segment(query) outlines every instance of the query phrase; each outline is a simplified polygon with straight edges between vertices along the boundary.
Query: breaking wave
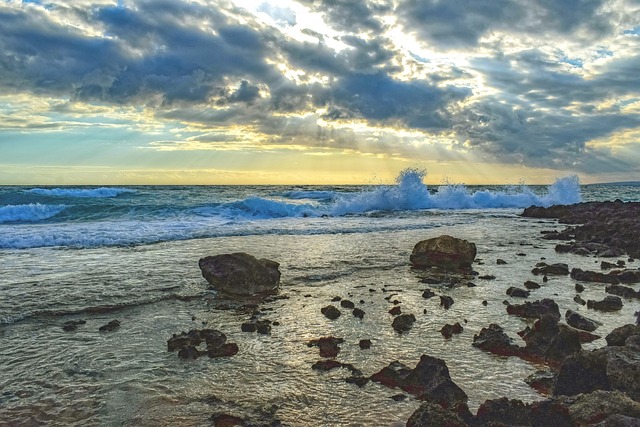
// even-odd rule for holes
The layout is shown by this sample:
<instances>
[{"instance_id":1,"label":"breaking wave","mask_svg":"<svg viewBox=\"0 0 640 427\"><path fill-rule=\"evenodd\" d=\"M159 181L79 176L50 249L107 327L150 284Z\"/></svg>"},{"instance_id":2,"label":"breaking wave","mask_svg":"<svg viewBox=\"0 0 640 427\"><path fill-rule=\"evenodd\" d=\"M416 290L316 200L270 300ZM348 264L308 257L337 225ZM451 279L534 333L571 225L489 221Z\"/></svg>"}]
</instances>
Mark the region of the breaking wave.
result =
<instances>
[{"instance_id":1,"label":"breaking wave","mask_svg":"<svg viewBox=\"0 0 640 427\"><path fill-rule=\"evenodd\" d=\"M44 205L37 203L33 204L17 205L9 205L0 207L0 223L27 222L35 222L45 220L55 216L67 207L66 205Z\"/></svg>"},{"instance_id":2,"label":"breaking wave","mask_svg":"<svg viewBox=\"0 0 640 427\"><path fill-rule=\"evenodd\" d=\"M63 197L94 198L113 198L125 193L135 193L137 190L122 188L116 188L100 187L102 188L90 189L55 188L51 189L41 188L28 189L27 192L44 196Z\"/></svg>"}]
</instances>

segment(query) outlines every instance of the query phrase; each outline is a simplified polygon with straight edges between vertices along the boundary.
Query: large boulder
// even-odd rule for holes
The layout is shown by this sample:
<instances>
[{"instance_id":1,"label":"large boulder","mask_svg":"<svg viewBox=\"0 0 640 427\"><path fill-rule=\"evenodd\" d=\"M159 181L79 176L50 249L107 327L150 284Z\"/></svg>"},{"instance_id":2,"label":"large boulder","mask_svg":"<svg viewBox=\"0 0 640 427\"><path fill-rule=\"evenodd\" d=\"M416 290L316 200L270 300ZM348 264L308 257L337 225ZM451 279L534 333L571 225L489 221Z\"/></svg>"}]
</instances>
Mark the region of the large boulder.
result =
<instances>
[{"instance_id":1,"label":"large boulder","mask_svg":"<svg viewBox=\"0 0 640 427\"><path fill-rule=\"evenodd\" d=\"M224 293L238 295L251 295L272 292L278 288L280 276L279 263L266 259L257 259L253 256L245 253L233 253L206 257L199 260L199 265L203 276L214 289Z\"/></svg>"},{"instance_id":2,"label":"large boulder","mask_svg":"<svg viewBox=\"0 0 640 427\"><path fill-rule=\"evenodd\" d=\"M416 244L410 257L410 261L414 268L418 268L422 269L432 267L436 267L450 271L469 271L474 260L477 252L475 244L470 242L447 235L441 236L421 241Z\"/></svg>"}]
</instances>

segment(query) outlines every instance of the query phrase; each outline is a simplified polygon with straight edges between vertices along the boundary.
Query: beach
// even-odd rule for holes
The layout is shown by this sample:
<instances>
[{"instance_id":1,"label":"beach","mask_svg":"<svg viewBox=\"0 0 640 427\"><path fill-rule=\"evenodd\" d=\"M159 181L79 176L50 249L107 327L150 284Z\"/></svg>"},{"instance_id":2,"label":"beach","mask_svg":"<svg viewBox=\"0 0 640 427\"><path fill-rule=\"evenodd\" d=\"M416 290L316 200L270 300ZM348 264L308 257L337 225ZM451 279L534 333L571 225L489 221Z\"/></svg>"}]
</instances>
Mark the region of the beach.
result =
<instances>
[{"instance_id":1,"label":"beach","mask_svg":"<svg viewBox=\"0 0 640 427\"><path fill-rule=\"evenodd\" d=\"M344 339L334 360L354 366L367 378L396 360L413 368L424 354L444 360L453 381L466 392L472 414L488 399L508 397L530 403L548 398L525 383L525 378L549 365L543 362L491 354L473 346L474 336L491 323L498 323L517 344L524 346L517 333L536 321L507 314L506 305L551 298L558 304L562 317L568 308L602 324L594 333L602 337L581 347L588 350L605 346L604 337L617 327L634 322L639 300L623 297L623 308L612 313L591 309L574 301L577 281L584 285L583 300L603 300L605 284L576 280L569 275L548 275L546 282L531 272L539 262L568 264L569 269L599 270L602 257L556 252L557 241L543 238L546 233L566 227L553 218L529 218L520 216L531 200L549 205L568 200L637 200L635 188L583 189L579 199L570 187L473 189L449 187L433 191L409 178L386 188L216 189L216 204L208 203L202 189L172 189L172 205L154 206L141 196L156 189L127 188L113 196L81 198L77 194L38 194L40 206L67 206L50 217L34 221L15 220L2 223L2 270L0 274L0 355L5 367L0 384L0 423L7 425L214 425L214 414L227 414L295 426L338 425L403 425L422 402L412 394L371 381L361 386L344 380L352 374L347 368L318 371L311 367L322 358L310 341L329 336ZM203 256L240 252L276 261L282 274L277 294L262 300L227 298L210 289L197 264ZM424 283L425 273L411 268L409 257L416 242L446 234L477 244L471 280L461 283ZM204 327L218 330L239 347L236 356L185 360L167 350L167 341L175 334ZM388 312L395 307L417 319L409 330L400 334L391 326L395 316ZM29 189L5 188L6 206L28 206ZM525 299L507 295L506 290L531 280L541 285ZM243 332L241 326L252 319L270 321L270 333ZM459 322L463 331L445 339L441 327ZM342 313L335 321L327 318L320 309L332 304ZM638 269L639 264L623 254L605 261L624 261L628 269ZM200 192L203 202L190 206L184 191ZM361 319L340 303L347 299L364 312ZM437 296L450 296L455 303L445 309ZM120 326L107 332L98 329L116 319ZM247 205L255 209L242 218L232 208L247 212ZM371 348L361 349L358 342L371 339ZM423 298L425 289L432 289L435 298ZM73 330L63 329L71 321L79 322ZM168 197L166 188L154 198ZM188 209L192 217L179 216Z\"/></svg>"}]
</instances>

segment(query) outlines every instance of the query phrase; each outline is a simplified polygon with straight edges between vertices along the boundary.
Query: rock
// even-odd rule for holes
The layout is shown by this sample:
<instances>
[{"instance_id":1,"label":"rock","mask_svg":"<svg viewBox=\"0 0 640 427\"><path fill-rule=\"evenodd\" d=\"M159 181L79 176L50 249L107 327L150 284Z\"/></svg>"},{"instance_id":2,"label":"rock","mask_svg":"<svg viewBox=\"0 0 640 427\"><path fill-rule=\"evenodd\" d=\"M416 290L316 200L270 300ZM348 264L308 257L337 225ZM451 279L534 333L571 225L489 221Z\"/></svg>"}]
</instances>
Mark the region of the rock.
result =
<instances>
[{"instance_id":1,"label":"rock","mask_svg":"<svg viewBox=\"0 0 640 427\"><path fill-rule=\"evenodd\" d=\"M463 329L462 325L458 322L456 322L456 323L452 325L450 324L446 324L442 327L440 332L444 337L448 339L452 337L453 334L458 334L462 333Z\"/></svg>"},{"instance_id":2,"label":"rock","mask_svg":"<svg viewBox=\"0 0 640 427\"><path fill-rule=\"evenodd\" d=\"M334 320L340 317L341 313L339 309L332 305L329 305L322 308L321 307L321 312L323 315L331 320Z\"/></svg>"},{"instance_id":3,"label":"rock","mask_svg":"<svg viewBox=\"0 0 640 427\"><path fill-rule=\"evenodd\" d=\"M605 288L605 292L612 294L628 299L637 298L635 299L640 299L640 291L636 291L629 287L621 285L610 285Z\"/></svg>"},{"instance_id":4,"label":"rock","mask_svg":"<svg viewBox=\"0 0 640 427\"><path fill-rule=\"evenodd\" d=\"M478 279L487 280L495 280L496 278L496 276L487 274L489 275L486 275L478 276Z\"/></svg>"},{"instance_id":5,"label":"rock","mask_svg":"<svg viewBox=\"0 0 640 427\"><path fill-rule=\"evenodd\" d=\"M588 271L584 271L578 268L573 268L571 271L571 278L581 281L602 283L617 284L620 282L617 276L610 273L606 274L600 272Z\"/></svg>"},{"instance_id":6,"label":"rock","mask_svg":"<svg viewBox=\"0 0 640 427\"><path fill-rule=\"evenodd\" d=\"M370 339L363 339L359 341L359 345L360 349L368 349L371 347L372 343Z\"/></svg>"},{"instance_id":7,"label":"rock","mask_svg":"<svg viewBox=\"0 0 640 427\"><path fill-rule=\"evenodd\" d=\"M573 301L584 306L585 304L586 306L586 301L582 299L580 295L576 295L573 299Z\"/></svg>"},{"instance_id":8,"label":"rock","mask_svg":"<svg viewBox=\"0 0 640 427\"><path fill-rule=\"evenodd\" d=\"M531 302L526 302L522 304L507 305L506 309L509 314L525 318L541 318L543 315L550 314L559 320L561 317L558 306L553 299L542 299L542 300Z\"/></svg>"},{"instance_id":9,"label":"rock","mask_svg":"<svg viewBox=\"0 0 640 427\"><path fill-rule=\"evenodd\" d=\"M443 308L448 309L453 305L454 301L452 297L448 296L440 296L440 306L445 307Z\"/></svg>"},{"instance_id":10,"label":"rock","mask_svg":"<svg viewBox=\"0 0 640 427\"><path fill-rule=\"evenodd\" d=\"M458 271L456 270L470 271L477 252L475 244L461 239L446 235L443 235L438 237L422 241L416 244L410 257L410 261L414 268L425 269L423 268L436 267L450 271Z\"/></svg>"},{"instance_id":11,"label":"rock","mask_svg":"<svg viewBox=\"0 0 640 427\"><path fill-rule=\"evenodd\" d=\"M503 356L521 355L522 349L514 343L512 339L508 336L500 326L496 324L491 324L487 327L482 329L479 334L473 336L473 346L487 352Z\"/></svg>"},{"instance_id":12,"label":"rock","mask_svg":"<svg viewBox=\"0 0 640 427\"><path fill-rule=\"evenodd\" d=\"M539 289L540 287L541 286L537 283L532 281L527 281L523 284L525 288L530 290L535 289Z\"/></svg>"},{"instance_id":13,"label":"rock","mask_svg":"<svg viewBox=\"0 0 640 427\"><path fill-rule=\"evenodd\" d=\"M120 322L117 320L113 320L108 323L109 324L104 325L99 328L99 331L105 332L109 332L117 330L120 326Z\"/></svg>"},{"instance_id":14,"label":"rock","mask_svg":"<svg viewBox=\"0 0 640 427\"><path fill-rule=\"evenodd\" d=\"M352 301L348 300L342 300L340 303L341 307L345 308L352 309L356 306L355 305Z\"/></svg>"},{"instance_id":15,"label":"rock","mask_svg":"<svg viewBox=\"0 0 640 427\"><path fill-rule=\"evenodd\" d=\"M557 380L553 391L554 395L574 395L582 393L589 393L596 390L616 390L624 392L636 401L640 400L640 352L637 347L619 346L609 346L590 351L582 351L566 358L561 365Z\"/></svg>"},{"instance_id":16,"label":"rock","mask_svg":"<svg viewBox=\"0 0 640 427\"><path fill-rule=\"evenodd\" d=\"M465 392L452 381L446 364L443 360L426 355L422 355L419 362L415 368L411 369L399 362L395 361L377 373L371 376L371 380L392 388L397 387L423 400L436 403L445 408L457 408L462 407L466 408L467 396Z\"/></svg>"},{"instance_id":17,"label":"rock","mask_svg":"<svg viewBox=\"0 0 640 427\"><path fill-rule=\"evenodd\" d=\"M602 261L600 265L600 268L603 270L607 270L619 267L617 265L617 264L610 263L605 261Z\"/></svg>"},{"instance_id":18,"label":"rock","mask_svg":"<svg viewBox=\"0 0 640 427\"><path fill-rule=\"evenodd\" d=\"M537 391L542 394L547 395L551 394L552 390L556 377L556 373L550 370L540 370L530 375L524 380L529 386Z\"/></svg>"},{"instance_id":19,"label":"rock","mask_svg":"<svg viewBox=\"0 0 640 427\"><path fill-rule=\"evenodd\" d=\"M584 291L584 289L585 289L583 285L579 283L576 283L575 286L575 290L580 293Z\"/></svg>"},{"instance_id":20,"label":"rock","mask_svg":"<svg viewBox=\"0 0 640 427\"><path fill-rule=\"evenodd\" d=\"M202 355L207 355L210 357L226 357L235 355L238 351L238 346L234 343L226 343L227 338L225 334L217 330L211 329L204 329L200 330L194 329L187 332L183 332L178 335L174 334L167 342L168 351L171 352L178 350L178 356L185 359L195 359ZM197 349L202 343L206 343L206 348L202 350Z\"/></svg>"},{"instance_id":21,"label":"rock","mask_svg":"<svg viewBox=\"0 0 640 427\"><path fill-rule=\"evenodd\" d=\"M470 427L460 416L453 412L445 409L439 405L429 402L423 402L413 413L407 421L405 427Z\"/></svg>"},{"instance_id":22,"label":"rock","mask_svg":"<svg viewBox=\"0 0 640 427\"><path fill-rule=\"evenodd\" d=\"M583 316L578 313L571 310L567 310L565 314L565 318L568 325L581 330L592 332L598 328L601 323L587 318Z\"/></svg>"},{"instance_id":23,"label":"rock","mask_svg":"<svg viewBox=\"0 0 640 427\"><path fill-rule=\"evenodd\" d=\"M636 283L640 282L640 270L630 270L626 269L628 270L618 271L612 272L619 280L621 283L625 283L629 284Z\"/></svg>"},{"instance_id":24,"label":"rock","mask_svg":"<svg viewBox=\"0 0 640 427\"><path fill-rule=\"evenodd\" d=\"M534 275L569 275L568 265L563 263L557 263L549 265L544 262L539 263L535 265L537 266L531 271Z\"/></svg>"},{"instance_id":25,"label":"rock","mask_svg":"<svg viewBox=\"0 0 640 427\"><path fill-rule=\"evenodd\" d=\"M510 399L504 397L499 399L487 400L478 408L477 414L474 420L478 425L497 426L531 426L531 408L520 400Z\"/></svg>"},{"instance_id":26,"label":"rock","mask_svg":"<svg viewBox=\"0 0 640 427\"><path fill-rule=\"evenodd\" d=\"M620 391L612 391L596 390L590 393L587 393L574 396L563 396L555 399L558 403L565 407L576 426L592 425L600 421L616 415L637 419L640 415L640 403L636 402Z\"/></svg>"},{"instance_id":27,"label":"rock","mask_svg":"<svg viewBox=\"0 0 640 427\"><path fill-rule=\"evenodd\" d=\"M409 331L412 328L413 324L416 320L415 316L412 314L403 314L396 317L393 321L392 326L396 332L401 333Z\"/></svg>"},{"instance_id":28,"label":"rock","mask_svg":"<svg viewBox=\"0 0 640 427\"><path fill-rule=\"evenodd\" d=\"M370 380L371 379L367 377L357 376L353 375L355 376L346 377L345 382L355 384L359 387L362 387L366 385Z\"/></svg>"},{"instance_id":29,"label":"rock","mask_svg":"<svg viewBox=\"0 0 640 427\"><path fill-rule=\"evenodd\" d=\"M354 308L352 312L352 315L362 320L365 314L365 311L359 308Z\"/></svg>"},{"instance_id":30,"label":"rock","mask_svg":"<svg viewBox=\"0 0 640 427\"><path fill-rule=\"evenodd\" d=\"M206 354L211 358L224 357L228 357L233 356L237 354L239 350L237 343L226 343L216 347L211 347L207 349Z\"/></svg>"},{"instance_id":31,"label":"rock","mask_svg":"<svg viewBox=\"0 0 640 427\"><path fill-rule=\"evenodd\" d=\"M255 322L256 328L257 333L265 335L271 334L270 333L272 329L271 325L271 321L267 320L260 320L262 321L257 321Z\"/></svg>"},{"instance_id":32,"label":"rock","mask_svg":"<svg viewBox=\"0 0 640 427\"><path fill-rule=\"evenodd\" d=\"M526 298L529 297L530 293L529 291L520 288L514 287L512 286L507 289L506 294L512 297Z\"/></svg>"},{"instance_id":33,"label":"rock","mask_svg":"<svg viewBox=\"0 0 640 427\"><path fill-rule=\"evenodd\" d=\"M70 320L72 321L68 321L63 324L63 330L68 332L76 330L79 325L87 324L85 320Z\"/></svg>"},{"instance_id":34,"label":"rock","mask_svg":"<svg viewBox=\"0 0 640 427\"><path fill-rule=\"evenodd\" d=\"M427 299L434 297L436 295L432 290L428 289L427 289L422 293L422 297L426 299Z\"/></svg>"},{"instance_id":35,"label":"rock","mask_svg":"<svg viewBox=\"0 0 640 427\"><path fill-rule=\"evenodd\" d=\"M602 311L615 311L620 310L623 306L622 300L616 296L606 296L602 301L588 300L587 303L587 307Z\"/></svg>"},{"instance_id":36,"label":"rock","mask_svg":"<svg viewBox=\"0 0 640 427\"><path fill-rule=\"evenodd\" d=\"M247 322L241 324L241 331L244 332L250 332L248 333L255 332L257 329L257 327L255 323Z\"/></svg>"},{"instance_id":37,"label":"rock","mask_svg":"<svg viewBox=\"0 0 640 427\"><path fill-rule=\"evenodd\" d=\"M501 259L497 259L496 262L497 265L505 265L508 263L505 260Z\"/></svg>"},{"instance_id":38,"label":"rock","mask_svg":"<svg viewBox=\"0 0 640 427\"><path fill-rule=\"evenodd\" d=\"M279 263L266 259L257 259L251 255L244 253L234 253L206 257L199 260L199 266L203 276L214 289L224 293L243 296L273 292L278 288L280 278Z\"/></svg>"},{"instance_id":39,"label":"rock","mask_svg":"<svg viewBox=\"0 0 640 427\"><path fill-rule=\"evenodd\" d=\"M314 340L309 341L308 346L316 346L319 348L321 357L332 358L336 357L340 351L338 344L344 343L344 339L328 336L329 337L324 337Z\"/></svg>"},{"instance_id":40,"label":"rock","mask_svg":"<svg viewBox=\"0 0 640 427\"><path fill-rule=\"evenodd\" d=\"M522 337L526 344L525 351L527 356L532 357L538 357L550 363L558 363L568 356L581 350L580 338L578 332L558 323L558 319L548 313L535 322L532 328L524 333Z\"/></svg>"},{"instance_id":41,"label":"rock","mask_svg":"<svg viewBox=\"0 0 640 427\"><path fill-rule=\"evenodd\" d=\"M396 306L394 307L388 311L388 313L394 316L397 316L401 314L401 308L400 306Z\"/></svg>"},{"instance_id":42,"label":"rock","mask_svg":"<svg viewBox=\"0 0 640 427\"><path fill-rule=\"evenodd\" d=\"M594 425L594 427L640 427L640 418L624 416L619 414L613 414L608 417L599 423Z\"/></svg>"},{"instance_id":43,"label":"rock","mask_svg":"<svg viewBox=\"0 0 640 427\"><path fill-rule=\"evenodd\" d=\"M244 419L230 414L220 413L212 415L211 419L212 419L214 427L227 427L242 426L246 425Z\"/></svg>"},{"instance_id":44,"label":"rock","mask_svg":"<svg viewBox=\"0 0 640 427\"><path fill-rule=\"evenodd\" d=\"M631 324L627 324L617 328L610 332L605 338L608 346L624 346L627 339L631 336L636 335L640 335L640 326Z\"/></svg>"}]
</instances>

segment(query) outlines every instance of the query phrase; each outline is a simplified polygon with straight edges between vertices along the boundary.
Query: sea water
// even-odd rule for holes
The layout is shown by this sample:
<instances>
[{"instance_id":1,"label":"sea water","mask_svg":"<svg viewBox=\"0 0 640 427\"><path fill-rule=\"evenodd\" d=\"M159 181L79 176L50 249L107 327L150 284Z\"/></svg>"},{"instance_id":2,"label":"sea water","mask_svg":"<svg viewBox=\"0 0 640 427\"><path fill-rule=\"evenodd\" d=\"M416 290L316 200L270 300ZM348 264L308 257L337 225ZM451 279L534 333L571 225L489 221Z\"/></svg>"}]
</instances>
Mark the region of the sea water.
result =
<instances>
[{"instance_id":1,"label":"sea water","mask_svg":"<svg viewBox=\"0 0 640 427\"><path fill-rule=\"evenodd\" d=\"M587 269L598 268L599 259L554 253L555 242L540 239L540 231L561 228L555 221L520 218L521 209L533 204L546 206L593 200L640 200L639 186L580 186L576 177L562 178L549 187L512 186L468 187L457 185L427 187L420 171L407 170L391 186L270 186L0 187L0 361L0 425L212 425L211 415L220 411L240 415L269 410L286 425L402 425L420 403L411 397L399 402L389 397L400 392L371 382L362 388L344 381L349 371L316 372L310 368L320 357L317 348L307 346L308 341L330 335L345 339L337 359L354 365L368 377L396 359L412 368L423 353L446 360L453 380L467 392L472 411L485 400L505 396L529 401L543 399L523 379L541 367L514 357L493 356L471 347L473 336L490 323L498 323L523 346L516 333L531 323L506 314L503 301L521 302L506 295L506 289L534 279L542 285L529 299L554 298L563 312L569 308L604 323L596 332L603 336L615 327L631 322L639 303L627 299L622 311L602 314L573 303L575 281L567 277L552 277L544 284L530 272L541 259ZM262 317L279 323L269 335L241 333L240 326L252 313L210 291L196 264L202 256L242 251L279 262L282 275L279 298L257 305ZM415 242L447 233L477 243L479 256L473 268L481 275L494 275L494 280L474 279L475 288L420 284L420 274L410 269L407 261ZM218 329L239 345L239 353L231 358L184 360L167 351L167 340L173 333L207 327ZM361 321L346 310L333 322L319 312L336 296L351 300L366 313ZM391 329L393 301L418 318L413 328L402 336ZM421 295L427 287L456 301L448 311L439 306L439 298L424 299ZM444 323L462 323L464 332L447 340L439 332ZM600 300L605 296L603 285L589 284L581 297ZM61 329L65 321L82 319L87 322L69 333ZM114 332L98 332L98 328L116 318L122 326ZM372 349L360 350L359 339L372 339ZM604 346L603 338L584 347ZM495 264L500 257L507 265Z\"/></svg>"}]
</instances>

